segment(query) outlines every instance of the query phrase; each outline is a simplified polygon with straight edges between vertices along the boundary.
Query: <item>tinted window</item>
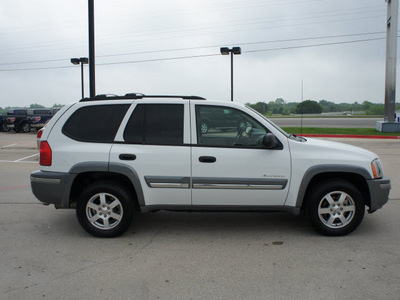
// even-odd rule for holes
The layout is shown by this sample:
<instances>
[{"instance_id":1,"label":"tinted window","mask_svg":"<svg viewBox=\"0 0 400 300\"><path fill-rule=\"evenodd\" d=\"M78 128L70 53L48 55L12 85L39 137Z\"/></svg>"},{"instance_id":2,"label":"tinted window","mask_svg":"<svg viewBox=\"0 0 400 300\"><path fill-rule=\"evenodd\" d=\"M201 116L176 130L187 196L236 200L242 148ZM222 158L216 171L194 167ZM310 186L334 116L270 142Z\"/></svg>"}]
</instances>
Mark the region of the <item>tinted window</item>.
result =
<instances>
[{"instance_id":1,"label":"tinted window","mask_svg":"<svg viewBox=\"0 0 400 300\"><path fill-rule=\"evenodd\" d=\"M254 147L256 148L263 147L263 138L268 131L258 122L244 112L228 107L216 106L196 105L196 120L198 144L210 146L231 147Z\"/></svg>"},{"instance_id":2,"label":"tinted window","mask_svg":"<svg viewBox=\"0 0 400 300\"><path fill-rule=\"evenodd\" d=\"M49 115L51 114L51 110L42 110L37 109L33 110L28 110L27 114L30 115Z\"/></svg>"},{"instance_id":3,"label":"tinted window","mask_svg":"<svg viewBox=\"0 0 400 300\"><path fill-rule=\"evenodd\" d=\"M181 104L138 104L130 118L124 132L124 138L126 142L138 144L175 145L179 145L183 144L183 126L184 106Z\"/></svg>"},{"instance_id":4,"label":"tinted window","mask_svg":"<svg viewBox=\"0 0 400 300\"><path fill-rule=\"evenodd\" d=\"M122 105L103 105L83 107L79 109L68 119L63 128L62 131L66 136L79 141L94 142L112 142L114 139L121 122L129 106L124 104Z\"/></svg>"},{"instance_id":5,"label":"tinted window","mask_svg":"<svg viewBox=\"0 0 400 300\"><path fill-rule=\"evenodd\" d=\"M7 113L7 115L27 115L27 110L9 110Z\"/></svg>"}]
</instances>

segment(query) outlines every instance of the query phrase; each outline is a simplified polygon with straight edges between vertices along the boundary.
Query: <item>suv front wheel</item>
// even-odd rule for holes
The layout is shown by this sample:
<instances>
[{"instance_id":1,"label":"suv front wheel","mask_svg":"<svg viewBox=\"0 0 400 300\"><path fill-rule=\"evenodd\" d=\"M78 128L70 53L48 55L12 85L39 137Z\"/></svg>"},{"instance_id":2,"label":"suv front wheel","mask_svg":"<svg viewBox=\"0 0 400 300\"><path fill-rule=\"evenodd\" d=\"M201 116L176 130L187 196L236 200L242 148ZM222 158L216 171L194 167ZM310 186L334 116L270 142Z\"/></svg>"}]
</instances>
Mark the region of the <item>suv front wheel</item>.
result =
<instances>
[{"instance_id":1,"label":"suv front wheel","mask_svg":"<svg viewBox=\"0 0 400 300\"><path fill-rule=\"evenodd\" d=\"M340 236L345 235L355 230L359 225L364 217L365 207L363 196L357 188L352 184L350 182L338 179L324 182L318 186L310 193L306 208L308 216L313 227L319 232L325 235L332 236Z\"/></svg>"},{"instance_id":2,"label":"suv front wheel","mask_svg":"<svg viewBox=\"0 0 400 300\"><path fill-rule=\"evenodd\" d=\"M89 185L81 194L76 209L77 218L82 227L89 233L95 236L107 238L112 237L117 237L126 231L129 227L132 221L134 212L134 205L129 192L124 187L112 182L103 181Z\"/></svg>"}]
</instances>

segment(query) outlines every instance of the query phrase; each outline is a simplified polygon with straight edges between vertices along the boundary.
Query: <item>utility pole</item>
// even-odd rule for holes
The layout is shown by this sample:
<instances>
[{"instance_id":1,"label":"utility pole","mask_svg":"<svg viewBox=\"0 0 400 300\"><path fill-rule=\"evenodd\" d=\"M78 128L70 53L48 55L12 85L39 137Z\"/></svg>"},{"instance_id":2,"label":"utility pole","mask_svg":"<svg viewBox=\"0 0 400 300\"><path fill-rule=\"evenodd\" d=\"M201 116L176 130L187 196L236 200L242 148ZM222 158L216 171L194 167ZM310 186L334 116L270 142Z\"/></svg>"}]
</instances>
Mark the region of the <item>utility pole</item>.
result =
<instances>
[{"instance_id":1,"label":"utility pole","mask_svg":"<svg viewBox=\"0 0 400 300\"><path fill-rule=\"evenodd\" d=\"M385 92L385 121L394 122L395 103L396 93L396 75L397 53L397 39L398 17L398 0L387 0L388 4L387 17L387 27L386 50L386 69Z\"/></svg>"},{"instance_id":2,"label":"utility pole","mask_svg":"<svg viewBox=\"0 0 400 300\"><path fill-rule=\"evenodd\" d=\"M90 97L94 97L96 96L95 85L95 44L94 23L94 0L88 0L88 11L89 33L89 75L90 93Z\"/></svg>"},{"instance_id":3,"label":"utility pole","mask_svg":"<svg viewBox=\"0 0 400 300\"><path fill-rule=\"evenodd\" d=\"M378 121L376 128L378 131L385 132L400 132L400 123L394 123L396 92L396 76L397 54L397 40L398 18L398 12L399 0L385 0L387 3L387 24L386 47L386 62L385 85L385 110L384 121Z\"/></svg>"}]
</instances>

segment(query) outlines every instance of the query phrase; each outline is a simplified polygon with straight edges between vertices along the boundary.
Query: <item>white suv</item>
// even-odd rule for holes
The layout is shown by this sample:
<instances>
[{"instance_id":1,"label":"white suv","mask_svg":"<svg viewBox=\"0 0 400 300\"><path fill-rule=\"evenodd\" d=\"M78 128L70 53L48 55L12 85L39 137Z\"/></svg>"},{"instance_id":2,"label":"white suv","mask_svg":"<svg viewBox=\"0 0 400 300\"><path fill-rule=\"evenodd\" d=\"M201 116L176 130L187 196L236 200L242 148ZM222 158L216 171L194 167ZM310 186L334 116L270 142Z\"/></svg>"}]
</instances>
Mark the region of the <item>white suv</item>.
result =
<instances>
[{"instance_id":1,"label":"white suv","mask_svg":"<svg viewBox=\"0 0 400 300\"><path fill-rule=\"evenodd\" d=\"M356 229L363 219L366 205L371 213L382 207L388 200L391 185L389 178L384 176L380 160L374 153L357 147L287 134L263 116L250 108L237 103L209 101L195 96L147 96L139 94L128 94L124 96L111 96L101 95L66 106L57 113L46 126L40 141L40 160L41 170L31 173L31 185L34 195L45 204L53 204L58 208L76 208L77 218L84 229L93 235L101 237L115 237L127 230L136 213L160 210L187 211L286 211L295 214L305 211L315 229L324 235L345 235ZM207 117L208 130L201 129ZM223 122L212 118L227 118Z\"/></svg>"}]
</instances>

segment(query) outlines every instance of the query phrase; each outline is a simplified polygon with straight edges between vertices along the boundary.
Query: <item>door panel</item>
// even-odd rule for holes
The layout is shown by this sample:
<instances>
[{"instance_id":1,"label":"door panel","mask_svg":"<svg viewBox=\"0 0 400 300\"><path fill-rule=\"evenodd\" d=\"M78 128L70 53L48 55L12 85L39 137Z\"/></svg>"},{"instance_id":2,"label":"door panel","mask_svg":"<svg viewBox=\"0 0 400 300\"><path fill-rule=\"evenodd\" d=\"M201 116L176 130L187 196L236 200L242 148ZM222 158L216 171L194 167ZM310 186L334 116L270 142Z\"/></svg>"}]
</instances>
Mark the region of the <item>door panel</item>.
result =
<instances>
[{"instance_id":1,"label":"door panel","mask_svg":"<svg viewBox=\"0 0 400 300\"><path fill-rule=\"evenodd\" d=\"M117 135L117 143L113 144L110 155L110 163L122 163L131 167L139 178L143 193L145 205L191 205L191 197L190 181L191 163L190 141L189 104L178 101L166 104L161 102L151 103L147 100L137 101L131 115L126 117Z\"/></svg>"},{"instance_id":2,"label":"door panel","mask_svg":"<svg viewBox=\"0 0 400 300\"><path fill-rule=\"evenodd\" d=\"M283 206L288 192L291 166L289 150L286 140L280 141L278 148L271 150L263 148L262 139L269 130L245 112L230 107L199 105L192 105L192 119L197 120L191 123L195 127L191 135L197 138L191 140L198 145L192 147L192 205L203 205L256 206ZM224 118L224 115L229 116L224 122L224 127L213 126L211 124L221 124L211 119L215 117ZM210 125L207 131L201 131L206 116Z\"/></svg>"},{"instance_id":3,"label":"door panel","mask_svg":"<svg viewBox=\"0 0 400 300\"><path fill-rule=\"evenodd\" d=\"M191 205L191 191L189 187L190 177L190 147L184 146L164 146L142 145L114 144L111 151L110 158L110 163L123 163L133 168L138 175L142 188L146 205ZM134 160L121 160L121 154L130 154L136 157Z\"/></svg>"}]
</instances>

